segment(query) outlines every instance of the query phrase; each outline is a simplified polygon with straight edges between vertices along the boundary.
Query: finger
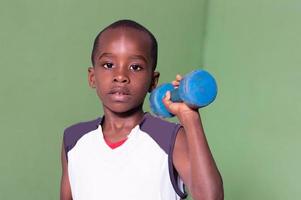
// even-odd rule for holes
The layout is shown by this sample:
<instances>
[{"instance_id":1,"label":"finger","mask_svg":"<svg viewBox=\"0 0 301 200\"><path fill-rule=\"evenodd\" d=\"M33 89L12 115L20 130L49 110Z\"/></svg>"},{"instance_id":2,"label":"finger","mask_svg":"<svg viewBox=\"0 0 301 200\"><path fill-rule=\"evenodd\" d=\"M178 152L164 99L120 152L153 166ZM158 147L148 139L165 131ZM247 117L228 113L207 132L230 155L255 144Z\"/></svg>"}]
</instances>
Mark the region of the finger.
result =
<instances>
[{"instance_id":1,"label":"finger","mask_svg":"<svg viewBox=\"0 0 301 200\"><path fill-rule=\"evenodd\" d=\"M179 74L176 75L176 80L179 81L182 79L182 76Z\"/></svg>"},{"instance_id":2,"label":"finger","mask_svg":"<svg viewBox=\"0 0 301 200\"><path fill-rule=\"evenodd\" d=\"M177 81L172 81L172 85L175 86L179 86L179 82Z\"/></svg>"},{"instance_id":3,"label":"finger","mask_svg":"<svg viewBox=\"0 0 301 200\"><path fill-rule=\"evenodd\" d=\"M177 74L176 76L176 80L172 81L173 86L176 88L178 88L180 84L181 79L182 79L181 75Z\"/></svg>"},{"instance_id":4,"label":"finger","mask_svg":"<svg viewBox=\"0 0 301 200\"><path fill-rule=\"evenodd\" d=\"M170 100L171 96L170 91L167 91L165 97L163 98L163 102L166 108L169 110L170 107L173 102Z\"/></svg>"},{"instance_id":5,"label":"finger","mask_svg":"<svg viewBox=\"0 0 301 200\"><path fill-rule=\"evenodd\" d=\"M167 91L165 95L165 99L168 100L170 100L171 96L171 92L169 91Z\"/></svg>"},{"instance_id":6,"label":"finger","mask_svg":"<svg viewBox=\"0 0 301 200\"><path fill-rule=\"evenodd\" d=\"M171 101L171 93L169 90L166 94L165 98L163 98L163 103L165 106L165 107L170 113L175 114L176 111L178 106L179 106L178 103L175 103Z\"/></svg>"}]
</instances>

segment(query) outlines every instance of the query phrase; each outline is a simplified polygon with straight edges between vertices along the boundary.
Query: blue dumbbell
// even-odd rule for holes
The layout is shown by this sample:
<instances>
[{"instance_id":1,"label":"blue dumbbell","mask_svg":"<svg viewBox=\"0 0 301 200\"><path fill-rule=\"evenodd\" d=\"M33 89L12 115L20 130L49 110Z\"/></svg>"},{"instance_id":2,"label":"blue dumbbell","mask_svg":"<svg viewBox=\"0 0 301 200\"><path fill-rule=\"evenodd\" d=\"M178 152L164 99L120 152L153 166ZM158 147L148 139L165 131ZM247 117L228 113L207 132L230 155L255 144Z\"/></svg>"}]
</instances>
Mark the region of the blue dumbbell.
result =
<instances>
[{"instance_id":1,"label":"blue dumbbell","mask_svg":"<svg viewBox=\"0 0 301 200\"><path fill-rule=\"evenodd\" d=\"M150 95L150 106L153 113L161 117L173 117L174 115L167 110L164 105L162 101L167 91L171 91L171 102L185 102L189 107L196 108L204 107L208 105L215 100L217 93L217 85L215 80L212 75L210 75L207 71L203 70L195 70L184 76L180 82L179 87L175 88L171 83L166 83L161 85L154 89Z\"/></svg>"}]
</instances>

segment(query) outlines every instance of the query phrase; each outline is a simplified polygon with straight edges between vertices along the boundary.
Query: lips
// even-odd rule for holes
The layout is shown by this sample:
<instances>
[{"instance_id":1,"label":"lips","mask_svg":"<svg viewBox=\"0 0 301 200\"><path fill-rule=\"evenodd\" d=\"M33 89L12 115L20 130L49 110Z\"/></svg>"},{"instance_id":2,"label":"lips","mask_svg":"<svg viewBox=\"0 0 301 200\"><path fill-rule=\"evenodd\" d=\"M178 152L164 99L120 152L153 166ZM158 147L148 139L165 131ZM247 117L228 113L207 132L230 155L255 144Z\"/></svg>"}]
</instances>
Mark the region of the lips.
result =
<instances>
[{"instance_id":1,"label":"lips","mask_svg":"<svg viewBox=\"0 0 301 200\"><path fill-rule=\"evenodd\" d=\"M130 92L127 88L123 87L115 87L110 90L109 95L111 96L111 100L117 102L125 102L130 99Z\"/></svg>"},{"instance_id":2,"label":"lips","mask_svg":"<svg viewBox=\"0 0 301 200\"><path fill-rule=\"evenodd\" d=\"M130 91L125 87L114 87L110 90L109 94L113 94L124 95L129 95L130 93Z\"/></svg>"}]
</instances>

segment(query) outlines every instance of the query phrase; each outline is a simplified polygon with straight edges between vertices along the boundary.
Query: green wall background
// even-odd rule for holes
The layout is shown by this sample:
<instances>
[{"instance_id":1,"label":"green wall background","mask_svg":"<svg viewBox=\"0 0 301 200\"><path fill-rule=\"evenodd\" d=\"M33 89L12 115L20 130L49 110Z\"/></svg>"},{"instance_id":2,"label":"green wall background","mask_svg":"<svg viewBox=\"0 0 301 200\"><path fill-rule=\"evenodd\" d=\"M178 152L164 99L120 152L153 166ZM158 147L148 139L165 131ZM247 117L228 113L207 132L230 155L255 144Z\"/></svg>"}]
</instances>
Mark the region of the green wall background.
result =
<instances>
[{"instance_id":1,"label":"green wall background","mask_svg":"<svg viewBox=\"0 0 301 200\"><path fill-rule=\"evenodd\" d=\"M299 200L301 195L300 173L301 165L300 155L301 151L301 125L300 121L301 111L301 94L299 88L301 84L301 72L300 68L301 58L301 28L300 24L301 12L301 1L291 0L282 1L278 0L210 0L207 9L204 63L206 68L216 76L219 86L219 94L215 103L205 113L205 122L209 139L213 145L214 151L224 178L226 200L285 200Z\"/></svg>"},{"instance_id":2,"label":"green wall background","mask_svg":"<svg viewBox=\"0 0 301 200\"><path fill-rule=\"evenodd\" d=\"M159 54L158 69L161 73L160 83L172 80L177 73L185 74L195 68L203 66L215 75L219 85L219 94L215 103L201 111L209 142L224 179L226 200L271 199L297 199L300 195L300 158L300 128L299 117L301 113L300 101L301 95L297 88L300 84L300 70L297 65L301 60L299 54L301 47L299 20L301 16L301 2L292 0L283 1L277 0L228 0L150 1L130 0L126 1L90 0L85 2L77 0L40 0L20 1L0 0L0 55L0 135L0 199L58 199L60 175L60 151L63 129L72 123L92 119L102 114L101 106L93 90L87 86L87 68L90 64L90 53L93 40L99 30L110 23L121 18L128 18L136 20L149 27L159 41ZM144 109L149 110L147 101Z\"/></svg>"}]
</instances>

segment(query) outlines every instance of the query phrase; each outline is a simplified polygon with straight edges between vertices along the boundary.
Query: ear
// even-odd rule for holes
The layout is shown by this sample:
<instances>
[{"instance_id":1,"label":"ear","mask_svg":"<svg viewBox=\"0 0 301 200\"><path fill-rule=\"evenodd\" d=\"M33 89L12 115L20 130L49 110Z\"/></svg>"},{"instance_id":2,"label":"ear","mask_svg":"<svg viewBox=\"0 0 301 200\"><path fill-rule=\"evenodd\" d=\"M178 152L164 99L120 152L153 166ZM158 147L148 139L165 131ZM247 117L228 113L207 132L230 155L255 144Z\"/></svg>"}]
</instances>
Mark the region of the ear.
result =
<instances>
[{"instance_id":1,"label":"ear","mask_svg":"<svg viewBox=\"0 0 301 200\"><path fill-rule=\"evenodd\" d=\"M160 77L160 73L155 71L154 70L152 77L152 81L149 89L148 92L152 92L153 89L155 89L158 83L159 77Z\"/></svg>"},{"instance_id":2,"label":"ear","mask_svg":"<svg viewBox=\"0 0 301 200\"><path fill-rule=\"evenodd\" d=\"M95 80L95 71L94 67L88 67L88 81L89 85L91 88L95 88L96 87Z\"/></svg>"}]
</instances>

